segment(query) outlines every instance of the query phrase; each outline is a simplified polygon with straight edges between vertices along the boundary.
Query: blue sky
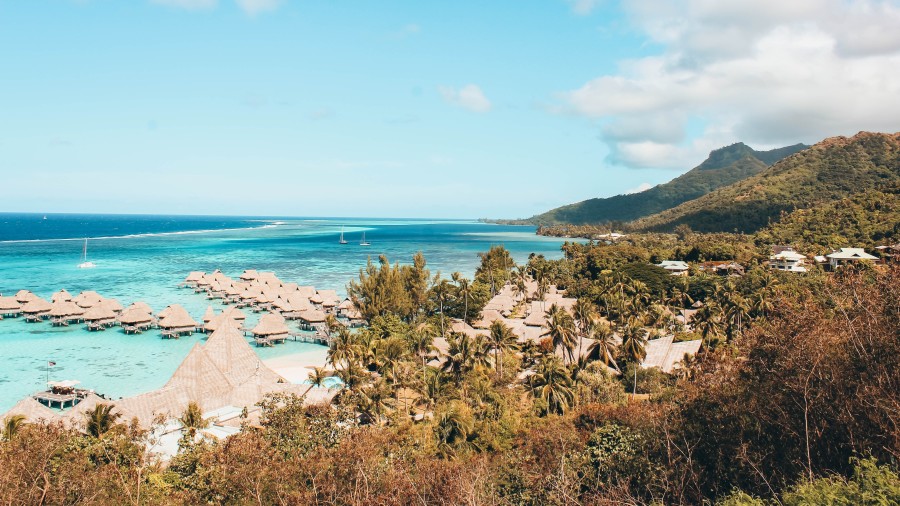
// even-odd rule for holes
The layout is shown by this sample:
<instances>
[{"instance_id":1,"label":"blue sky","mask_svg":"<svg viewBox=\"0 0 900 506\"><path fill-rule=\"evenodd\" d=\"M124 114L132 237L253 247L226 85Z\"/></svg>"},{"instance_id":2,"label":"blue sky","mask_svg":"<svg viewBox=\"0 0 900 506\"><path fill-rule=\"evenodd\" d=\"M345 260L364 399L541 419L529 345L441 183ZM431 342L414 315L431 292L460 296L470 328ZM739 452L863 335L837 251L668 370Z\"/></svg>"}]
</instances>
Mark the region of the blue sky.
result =
<instances>
[{"instance_id":1,"label":"blue sky","mask_svg":"<svg viewBox=\"0 0 900 506\"><path fill-rule=\"evenodd\" d=\"M270 0L0 0L0 211L436 217L526 217L553 207L597 196L609 196L665 182L701 162L709 150L737 141L765 148L870 130L895 131L900 113L900 9L897 2L820 0L734 2L688 1L517 0L489 2Z\"/></svg>"}]
</instances>

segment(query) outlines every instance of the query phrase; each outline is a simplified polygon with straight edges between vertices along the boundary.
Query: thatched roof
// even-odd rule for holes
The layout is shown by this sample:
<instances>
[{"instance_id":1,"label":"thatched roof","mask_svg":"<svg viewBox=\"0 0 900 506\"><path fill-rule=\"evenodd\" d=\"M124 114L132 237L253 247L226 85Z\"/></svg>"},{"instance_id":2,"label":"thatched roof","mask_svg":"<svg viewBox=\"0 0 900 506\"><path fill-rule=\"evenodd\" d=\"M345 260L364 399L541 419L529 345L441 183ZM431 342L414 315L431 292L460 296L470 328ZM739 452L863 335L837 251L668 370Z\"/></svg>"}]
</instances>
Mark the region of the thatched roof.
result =
<instances>
[{"instance_id":1,"label":"thatched roof","mask_svg":"<svg viewBox=\"0 0 900 506\"><path fill-rule=\"evenodd\" d=\"M28 290L20 290L16 293L15 297L17 301L23 304L27 303L36 298L39 298L35 294Z\"/></svg>"},{"instance_id":2,"label":"thatched roof","mask_svg":"<svg viewBox=\"0 0 900 506\"><path fill-rule=\"evenodd\" d=\"M550 309L551 305L541 301L533 301L531 304L530 311L525 320L525 325L540 327L544 325L547 322L546 309Z\"/></svg>"},{"instance_id":3,"label":"thatched roof","mask_svg":"<svg viewBox=\"0 0 900 506\"><path fill-rule=\"evenodd\" d=\"M217 314L208 322L204 323L204 330L208 332L214 332L227 323L233 323L234 326L240 326L239 322L234 318L234 314L226 310L224 312Z\"/></svg>"},{"instance_id":4,"label":"thatched roof","mask_svg":"<svg viewBox=\"0 0 900 506\"><path fill-rule=\"evenodd\" d=\"M647 341L646 350L646 356L641 365L645 368L655 367L667 373L671 373L677 368L680 361L682 361L685 355L693 355L698 352L703 340L697 340L674 343L673 341L674 335L668 335L657 339Z\"/></svg>"},{"instance_id":5,"label":"thatched roof","mask_svg":"<svg viewBox=\"0 0 900 506\"><path fill-rule=\"evenodd\" d=\"M321 323L326 322L327 316L324 312L314 309L303 309L299 314L300 319L308 323Z\"/></svg>"},{"instance_id":6,"label":"thatched roof","mask_svg":"<svg viewBox=\"0 0 900 506\"><path fill-rule=\"evenodd\" d=\"M239 279L247 281L251 281L256 279L258 278L258 274L256 270L248 269L243 272L239 277Z\"/></svg>"},{"instance_id":7,"label":"thatched roof","mask_svg":"<svg viewBox=\"0 0 900 506\"><path fill-rule=\"evenodd\" d=\"M82 316L85 321L93 321L114 320L116 317L116 313L103 304L98 304L86 310Z\"/></svg>"},{"instance_id":8,"label":"thatched roof","mask_svg":"<svg viewBox=\"0 0 900 506\"><path fill-rule=\"evenodd\" d=\"M72 301L60 301L52 304L52 307L49 313L50 317L62 317L79 316L85 314L85 309L80 307Z\"/></svg>"},{"instance_id":9,"label":"thatched roof","mask_svg":"<svg viewBox=\"0 0 900 506\"><path fill-rule=\"evenodd\" d=\"M463 320L457 319L453 319L450 324L448 330L451 332L463 333L471 337L473 337L480 333Z\"/></svg>"},{"instance_id":10,"label":"thatched roof","mask_svg":"<svg viewBox=\"0 0 900 506\"><path fill-rule=\"evenodd\" d=\"M75 406L61 416L63 423L70 427L84 427L87 413L94 410L97 405L101 404L113 406L112 413L118 413L122 415L119 419L120 423L128 420L128 415L116 405L116 403L110 400L104 399L92 393L83 399Z\"/></svg>"},{"instance_id":11,"label":"thatched roof","mask_svg":"<svg viewBox=\"0 0 900 506\"><path fill-rule=\"evenodd\" d=\"M187 283L195 283L201 279L205 274L204 272L198 271L193 271L189 273L189 275L185 278L184 282Z\"/></svg>"},{"instance_id":12,"label":"thatched roof","mask_svg":"<svg viewBox=\"0 0 900 506\"><path fill-rule=\"evenodd\" d=\"M301 285L296 290L299 295L308 299L317 293L317 292L314 286L305 286Z\"/></svg>"},{"instance_id":13,"label":"thatched roof","mask_svg":"<svg viewBox=\"0 0 900 506\"><path fill-rule=\"evenodd\" d=\"M0 420L4 420L9 417L15 415L20 415L24 416L27 422L38 422L42 420L51 421L58 419L59 415L30 396L24 398L3 415Z\"/></svg>"},{"instance_id":14,"label":"thatched roof","mask_svg":"<svg viewBox=\"0 0 900 506\"><path fill-rule=\"evenodd\" d=\"M209 323L214 317L216 313L214 311L211 305L209 306L208 306L204 314L203 318L203 322L205 323Z\"/></svg>"},{"instance_id":15,"label":"thatched roof","mask_svg":"<svg viewBox=\"0 0 900 506\"><path fill-rule=\"evenodd\" d=\"M103 299L102 304L111 310L117 313L121 312L124 309L122 305L118 300L114 299Z\"/></svg>"},{"instance_id":16,"label":"thatched roof","mask_svg":"<svg viewBox=\"0 0 900 506\"><path fill-rule=\"evenodd\" d=\"M97 292L93 291L83 291L76 296L71 300L81 307L86 308L92 307L100 303L104 299Z\"/></svg>"},{"instance_id":17,"label":"thatched roof","mask_svg":"<svg viewBox=\"0 0 900 506\"><path fill-rule=\"evenodd\" d=\"M337 307L337 309L342 310L349 310L355 307L353 303L350 298L345 298Z\"/></svg>"},{"instance_id":18,"label":"thatched roof","mask_svg":"<svg viewBox=\"0 0 900 506\"><path fill-rule=\"evenodd\" d=\"M52 308L51 303L45 300L38 297L34 298L22 306L22 311L27 314L36 314L49 312Z\"/></svg>"},{"instance_id":19,"label":"thatched roof","mask_svg":"<svg viewBox=\"0 0 900 506\"><path fill-rule=\"evenodd\" d=\"M165 315L160 317L159 326L164 329L176 329L193 328L197 326L197 322L193 319L183 307L175 303L174 305L168 306L161 314L165 313Z\"/></svg>"},{"instance_id":20,"label":"thatched roof","mask_svg":"<svg viewBox=\"0 0 900 506\"><path fill-rule=\"evenodd\" d=\"M482 311L482 315L480 319L474 322L472 326L477 329L488 329L494 321L504 319L498 310L489 309L485 309Z\"/></svg>"},{"instance_id":21,"label":"thatched roof","mask_svg":"<svg viewBox=\"0 0 900 506\"><path fill-rule=\"evenodd\" d=\"M118 318L119 322L126 325L136 325L150 323L153 319L152 315L142 307L133 305L119 313Z\"/></svg>"},{"instance_id":22,"label":"thatched roof","mask_svg":"<svg viewBox=\"0 0 900 506\"><path fill-rule=\"evenodd\" d=\"M289 333L289 329L284 319L281 315L274 313L267 313L261 317L259 322L252 332L255 336L264 336L285 335Z\"/></svg>"},{"instance_id":23,"label":"thatched roof","mask_svg":"<svg viewBox=\"0 0 900 506\"><path fill-rule=\"evenodd\" d=\"M19 311L22 309L22 305L15 297L9 296L0 296L0 311Z\"/></svg>"},{"instance_id":24,"label":"thatched roof","mask_svg":"<svg viewBox=\"0 0 900 506\"><path fill-rule=\"evenodd\" d=\"M153 313L153 309L146 302L140 301L136 301L138 302L134 302L128 307L131 308L137 308L142 310L148 313Z\"/></svg>"},{"instance_id":25,"label":"thatched roof","mask_svg":"<svg viewBox=\"0 0 900 506\"><path fill-rule=\"evenodd\" d=\"M246 319L246 315L241 309L234 307L229 307L223 312L228 314L231 318L238 321L242 321Z\"/></svg>"},{"instance_id":26,"label":"thatched roof","mask_svg":"<svg viewBox=\"0 0 900 506\"><path fill-rule=\"evenodd\" d=\"M211 334L203 349L210 360L219 370L223 372L232 385L241 385L254 376L259 377L270 383L285 382L282 377L267 367L253 350L235 324L230 321L225 321L220 328Z\"/></svg>"},{"instance_id":27,"label":"thatched roof","mask_svg":"<svg viewBox=\"0 0 900 506\"><path fill-rule=\"evenodd\" d=\"M64 289L63 289L51 295L51 302L69 301L73 300L71 294Z\"/></svg>"}]
</instances>

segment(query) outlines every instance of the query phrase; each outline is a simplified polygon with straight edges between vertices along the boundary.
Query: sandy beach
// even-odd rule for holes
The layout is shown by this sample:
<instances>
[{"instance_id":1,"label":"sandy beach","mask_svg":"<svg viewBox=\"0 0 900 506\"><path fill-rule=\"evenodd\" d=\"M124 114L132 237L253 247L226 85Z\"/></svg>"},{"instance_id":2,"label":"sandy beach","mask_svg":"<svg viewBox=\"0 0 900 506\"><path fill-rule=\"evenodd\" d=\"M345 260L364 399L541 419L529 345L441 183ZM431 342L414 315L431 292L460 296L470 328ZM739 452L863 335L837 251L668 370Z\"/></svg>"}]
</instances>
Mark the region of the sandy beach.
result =
<instances>
[{"instance_id":1,"label":"sandy beach","mask_svg":"<svg viewBox=\"0 0 900 506\"><path fill-rule=\"evenodd\" d=\"M326 364L327 347L321 346L314 350L306 352L282 356L263 360L266 365L292 383L296 384L305 382L313 367L324 367Z\"/></svg>"}]
</instances>

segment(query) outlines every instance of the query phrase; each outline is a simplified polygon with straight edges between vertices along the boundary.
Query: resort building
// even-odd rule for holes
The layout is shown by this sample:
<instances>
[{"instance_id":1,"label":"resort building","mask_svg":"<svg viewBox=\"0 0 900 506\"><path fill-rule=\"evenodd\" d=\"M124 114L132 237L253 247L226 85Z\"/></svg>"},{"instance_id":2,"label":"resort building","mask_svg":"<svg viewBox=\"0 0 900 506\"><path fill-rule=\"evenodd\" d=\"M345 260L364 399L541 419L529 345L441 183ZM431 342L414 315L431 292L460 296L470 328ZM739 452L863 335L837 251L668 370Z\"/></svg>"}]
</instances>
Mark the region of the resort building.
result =
<instances>
[{"instance_id":1,"label":"resort building","mask_svg":"<svg viewBox=\"0 0 900 506\"><path fill-rule=\"evenodd\" d=\"M805 267L806 257L801 254L796 252L789 247L782 248L769 258L769 265L771 269L787 272L803 273L807 272L807 268Z\"/></svg>"},{"instance_id":2,"label":"resort building","mask_svg":"<svg viewBox=\"0 0 900 506\"><path fill-rule=\"evenodd\" d=\"M656 265L664 269L674 276L686 276L689 269L689 265L683 261L678 261L666 260Z\"/></svg>"},{"instance_id":3,"label":"resort building","mask_svg":"<svg viewBox=\"0 0 900 506\"><path fill-rule=\"evenodd\" d=\"M874 261L878 258L867 253L861 248L842 248L838 251L836 251L826 256L832 269L835 269L843 265L859 262L865 260Z\"/></svg>"}]
</instances>

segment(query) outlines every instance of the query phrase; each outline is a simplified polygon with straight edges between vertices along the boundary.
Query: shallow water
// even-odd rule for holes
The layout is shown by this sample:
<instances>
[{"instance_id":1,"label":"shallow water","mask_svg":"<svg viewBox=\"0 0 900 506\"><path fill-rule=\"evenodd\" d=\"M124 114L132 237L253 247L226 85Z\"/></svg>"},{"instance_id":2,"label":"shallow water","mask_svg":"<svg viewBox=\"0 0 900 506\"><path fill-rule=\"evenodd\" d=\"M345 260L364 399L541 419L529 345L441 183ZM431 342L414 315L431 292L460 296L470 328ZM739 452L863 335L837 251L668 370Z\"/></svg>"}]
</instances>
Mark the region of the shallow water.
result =
<instances>
[{"instance_id":1,"label":"shallow water","mask_svg":"<svg viewBox=\"0 0 900 506\"><path fill-rule=\"evenodd\" d=\"M189 272L220 270L235 278L245 269L274 271L282 280L344 292L349 280L356 277L368 258L386 254L391 261L409 262L416 251L423 251L432 273L440 271L447 276L456 270L471 278L479 262L477 253L485 251L493 244L503 244L521 264L532 252L559 259L561 240L535 236L532 228L484 224L467 221L363 219L321 219L188 217L126 217L57 215L0 215L0 294L13 295L20 289L28 289L45 298L63 287L74 295L83 290L93 290L127 305L136 300L146 301L157 311L172 303L181 304L199 321L210 302L202 295L177 287ZM118 327L102 332L89 332L81 325L53 329L48 322L30 325L20 318L0 321L0 414L26 395L42 389L49 374L49 380L76 379L84 386L117 399L161 387L193 345L205 339L203 335L163 341L157 331L125 336ZM256 350L263 359L308 351L318 345L292 342ZM88 259L97 265L92 269L78 269L84 237L88 237ZM358 245L362 231L371 245L366 247ZM337 244L342 227L348 244ZM250 315L247 322L252 324L257 315ZM47 361L57 362L48 370ZM212 304L218 311L224 306Z\"/></svg>"}]
</instances>

